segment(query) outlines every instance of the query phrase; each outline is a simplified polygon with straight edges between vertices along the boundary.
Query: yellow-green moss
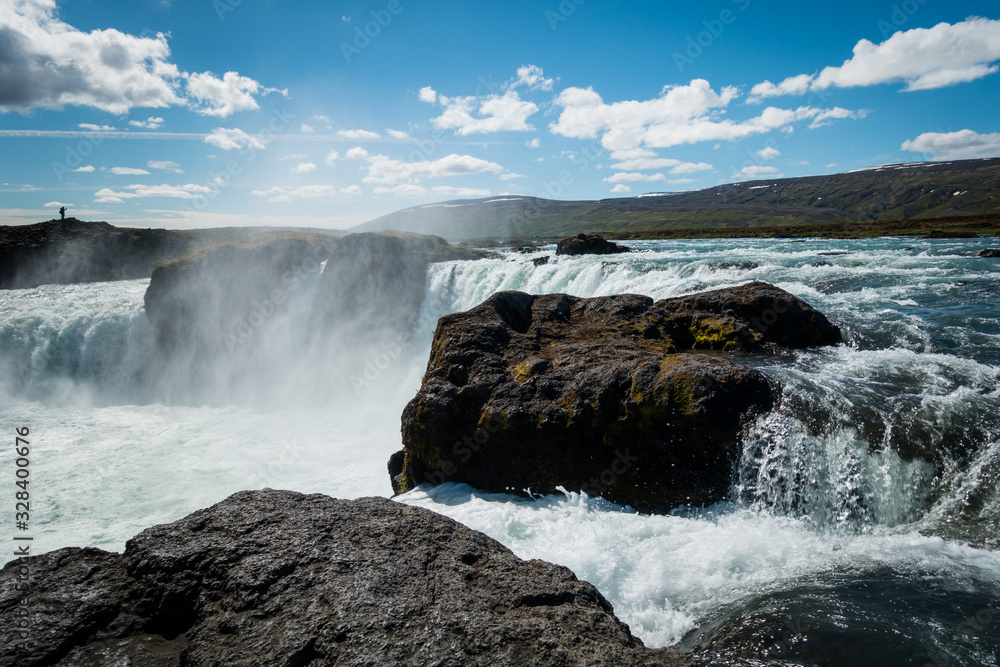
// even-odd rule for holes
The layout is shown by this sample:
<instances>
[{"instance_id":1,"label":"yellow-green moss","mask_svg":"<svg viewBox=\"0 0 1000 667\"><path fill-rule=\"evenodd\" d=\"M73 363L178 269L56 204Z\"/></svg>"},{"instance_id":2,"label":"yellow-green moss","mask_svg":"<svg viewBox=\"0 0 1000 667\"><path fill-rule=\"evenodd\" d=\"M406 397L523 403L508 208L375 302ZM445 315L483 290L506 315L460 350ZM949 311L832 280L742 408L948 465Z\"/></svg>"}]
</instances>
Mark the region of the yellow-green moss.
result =
<instances>
[{"instance_id":1,"label":"yellow-green moss","mask_svg":"<svg viewBox=\"0 0 1000 667\"><path fill-rule=\"evenodd\" d=\"M688 328L694 340L693 347L700 348L730 350L738 347L738 329L731 323L710 317L701 319Z\"/></svg>"}]
</instances>

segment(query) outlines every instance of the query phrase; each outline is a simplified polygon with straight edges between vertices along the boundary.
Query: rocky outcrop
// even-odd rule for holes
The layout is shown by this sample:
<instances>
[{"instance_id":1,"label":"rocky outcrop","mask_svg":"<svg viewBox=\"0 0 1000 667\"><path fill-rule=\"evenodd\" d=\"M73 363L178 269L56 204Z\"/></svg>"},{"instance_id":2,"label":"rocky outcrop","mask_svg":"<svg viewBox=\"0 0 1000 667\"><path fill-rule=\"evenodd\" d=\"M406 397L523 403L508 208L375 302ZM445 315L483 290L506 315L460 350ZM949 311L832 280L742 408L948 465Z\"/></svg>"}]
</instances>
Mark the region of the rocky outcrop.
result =
<instances>
[{"instance_id":1,"label":"rocky outcrop","mask_svg":"<svg viewBox=\"0 0 1000 667\"><path fill-rule=\"evenodd\" d=\"M646 649L614 615L611 604L590 584L579 580L566 568L535 560L524 562L499 543L438 514L375 497L349 501L283 491L245 491L172 524L152 527L131 539L122 555L91 549L65 549L9 563L0 574L0 664L23 667L39 665L228 666L475 665L683 665L689 663L672 649ZM31 573L27 595L13 586L23 569ZM31 620L24 641L18 629L24 606Z\"/></svg>"},{"instance_id":2,"label":"rocky outcrop","mask_svg":"<svg viewBox=\"0 0 1000 667\"><path fill-rule=\"evenodd\" d=\"M683 504L701 505L722 499L728 489L741 428L751 418L772 408L778 391L765 376L718 354L699 354L698 350L759 352L838 343L841 333L820 313L787 292L763 283L656 302L645 296L625 295L584 299L563 295L534 296L518 292L501 292L467 312L440 319L423 385L402 415L404 460L395 459L394 489L399 493L422 483L464 482L487 491L553 493L560 487L595 495L645 511L662 512Z\"/></svg>"},{"instance_id":3,"label":"rocky outcrop","mask_svg":"<svg viewBox=\"0 0 1000 667\"><path fill-rule=\"evenodd\" d=\"M0 289L22 289L50 283L72 283L105 281L148 277L157 264L187 252L192 247L190 238L178 233L165 230L117 228L105 222L87 222L68 218L29 225L0 227Z\"/></svg>"},{"instance_id":4,"label":"rocky outcrop","mask_svg":"<svg viewBox=\"0 0 1000 667\"><path fill-rule=\"evenodd\" d=\"M985 249L980 252L977 256L983 258L1000 258L1000 249Z\"/></svg>"},{"instance_id":5,"label":"rocky outcrop","mask_svg":"<svg viewBox=\"0 0 1000 667\"><path fill-rule=\"evenodd\" d=\"M284 307L288 300L303 284L315 279L336 242L335 238L313 234L279 233L261 235L242 241L200 248L174 260L161 265L154 270L144 298L146 314L156 330L160 345L170 351L183 350L194 356L210 356L233 351L238 343Z\"/></svg>"},{"instance_id":6,"label":"rocky outcrop","mask_svg":"<svg viewBox=\"0 0 1000 667\"><path fill-rule=\"evenodd\" d=\"M362 340L372 343L379 338L395 340L402 334L412 333L425 295L427 269L430 264L443 261L479 259L488 256L484 251L451 245L441 237L395 232L351 234L343 238L333 253L320 282L316 316L323 320L319 328L332 333L342 340Z\"/></svg>"},{"instance_id":7,"label":"rocky outcrop","mask_svg":"<svg viewBox=\"0 0 1000 667\"><path fill-rule=\"evenodd\" d=\"M616 244L596 235L589 235L581 233L576 236L564 238L558 242L556 256L566 255L570 256L579 255L598 254L598 255L630 252L630 248Z\"/></svg>"}]
</instances>

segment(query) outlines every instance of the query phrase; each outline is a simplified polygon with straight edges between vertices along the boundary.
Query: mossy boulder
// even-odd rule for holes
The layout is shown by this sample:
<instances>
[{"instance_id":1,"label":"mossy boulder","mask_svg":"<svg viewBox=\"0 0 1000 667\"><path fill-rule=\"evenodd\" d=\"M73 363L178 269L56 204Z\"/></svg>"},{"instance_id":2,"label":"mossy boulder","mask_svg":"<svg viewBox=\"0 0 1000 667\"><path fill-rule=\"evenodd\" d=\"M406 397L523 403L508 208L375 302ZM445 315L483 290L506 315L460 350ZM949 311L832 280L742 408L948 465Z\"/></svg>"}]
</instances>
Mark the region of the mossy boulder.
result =
<instances>
[{"instance_id":1,"label":"mossy boulder","mask_svg":"<svg viewBox=\"0 0 1000 667\"><path fill-rule=\"evenodd\" d=\"M657 302L645 296L623 295L583 299L561 294L540 296L501 291L468 312L446 316L439 321L423 386L401 415L404 450L390 470L397 493L423 483L463 482L490 492L553 493L560 487L601 497L645 511L664 512L680 505L703 505L726 497L742 429L751 419L773 408L779 389L773 381L722 353L703 353L698 348L727 351L778 351L785 345L797 347L837 343L840 333L822 315L787 292L761 282L742 287ZM767 308L781 315L767 327L761 318Z\"/></svg>"}]
</instances>

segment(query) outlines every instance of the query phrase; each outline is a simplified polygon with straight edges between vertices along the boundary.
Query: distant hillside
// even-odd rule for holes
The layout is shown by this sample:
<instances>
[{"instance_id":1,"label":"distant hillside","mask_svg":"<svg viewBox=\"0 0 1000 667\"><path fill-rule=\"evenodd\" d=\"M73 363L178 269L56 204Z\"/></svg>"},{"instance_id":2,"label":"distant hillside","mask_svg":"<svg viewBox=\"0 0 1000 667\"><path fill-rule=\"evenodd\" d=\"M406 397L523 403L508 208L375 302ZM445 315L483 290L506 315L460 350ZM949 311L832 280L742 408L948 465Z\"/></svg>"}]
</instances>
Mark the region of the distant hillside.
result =
<instances>
[{"instance_id":1,"label":"distant hillside","mask_svg":"<svg viewBox=\"0 0 1000 667\"><path fill-rule=\"evenodd\" d=\"M154 267L202 246L230 242L280 230L266 227L235 227L195 230L140 229L116 227L105 222L89 222L69 218L17 226L0 226L0 289L31 288L42 284L92 282L149 277Z\"/></svg>"},{"instance_id":2,"label":"distant hillside","mask_svg":"<svg viewBox=\"0 0 1000 667\"><path fill-rule=\"evenodd\" d=\"M681 193L660 193L595 201L557 201L513 195L474 200L459 200L404 209L358 226L350 231L378 231L392 229L439 235L453 241L488 238L553 238L585 232L613 233L708 228L754 228L759 227L1000 214L1000 158L961 161L895 164L832 175L744 182Z\"/></svg>"}]
</instances>

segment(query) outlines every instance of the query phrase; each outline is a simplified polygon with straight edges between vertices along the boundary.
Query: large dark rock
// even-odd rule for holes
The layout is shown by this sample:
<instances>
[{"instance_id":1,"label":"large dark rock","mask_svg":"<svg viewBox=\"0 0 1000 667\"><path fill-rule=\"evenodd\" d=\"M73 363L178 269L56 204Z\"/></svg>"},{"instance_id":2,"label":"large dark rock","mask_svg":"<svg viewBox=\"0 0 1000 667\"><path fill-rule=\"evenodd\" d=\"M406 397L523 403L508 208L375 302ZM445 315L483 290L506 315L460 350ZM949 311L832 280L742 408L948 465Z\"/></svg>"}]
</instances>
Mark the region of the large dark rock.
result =
<instances>
[{"instance_id":1,"label":"large dark rock","mask_svg":"<svg viewBox=\"0 0 1000 667\"><path fill-rule=\"evenodd\" d=\"M729 488L740 432L747 420L772 408L777 390L765 376L718 354L698 354L694 350L767 351L839 342L839 331L824 316L788 293L763 283L656 302L646 296L628 295L582 299L564 295L534 296L518 292L501 292L467 312L440 319L422 388L404 410L402 424L405 458L392 483L398 493L422 483L464 482L487 491L553 493L560 487L596 495L646 511L662 512L683 504L706 504L722 499Z\"/></svg>"},{"instance_id":2,"label":"large dark rock","mask_svg":"<svg viewBox=\"0 0 1000 667\"><path fill-rule=\"evenodd\" d=\"M1000 249L985 249L978 253L978 257L985 258L1000 258Z\"/></svg>"},{"instance_id":3,"label":"large dark rock","mask_svg":"<svg viewBox=\"0 0 1000 667\"><path fill-rule=\"evenodd\" d=\"M154 270L144 298L145 312L156 330L159 343L170 351L181 349L201 355L213 356L233 349L252 330L281 310L296 290L319 273L322 261L326 260L336 242L335 238L311 234L279 233L262 235L242 241L201 248L159 266Z\"/></svg>"},{"instance_id":4,"label":"large dark rock","mask_svg":"<svg viewBox=\"0 0 1000 667\"><path fill-rule=\"evenodd\" d=\"M535 560L523 562L498 542L438 514L374 497L350 501L284 491L245 491L172 524L150 527L131 540L121 556L94 549L64 549L10 563L0 573L0 664L22 667L39 665L226 666L477 665L681 665L689 663L672 649L646 649L614 615L611 604L590 584L579 580L566 568ZM13 586L24 569L30 573L28 641L18 634L22 593Z\"/></svg>"},{"instance_id":5,"label":"large dark rock","mask_svg":"<svg viewBox=\"0 0 1000 667\"><path fill-rule=\"evenodd\" d=\"M443 261L480 259L488 255L483 251L451 245L440 237L398 232L352 234L344 237L333 252L320 284L317 316L322 319L321 329L343 340L360 340L372 344L378 339L395 340L401 335L412 333L425 295L427 270L430 264Z\"/></svg>"},{"instance_id":6,"label":"large dark rock","mask_svg":"<svg viewBox=\"0 0 1000 667\"><path fill-rule=\"evenodd\" d=\"M0 289L15 289L35 287L42 284L91 282L148 277L157 264L187 252L192 247L190 237L165 230L117 228L105 222L87 222L68 218L29 225L0 227Z\"/></svg>"},{"instance_id":7,"label":"large dark rock","mask_svg":"<svg viewBox=\"0 0 1000 667\"><path fill-rule=\"evenodd\" d=\"M616 244L596 235L589 235L581 233L576 236L565 238L558 242L556 256L565 255L610 254L630 252L630 248Z\"/></svg>"}]
</instances>

